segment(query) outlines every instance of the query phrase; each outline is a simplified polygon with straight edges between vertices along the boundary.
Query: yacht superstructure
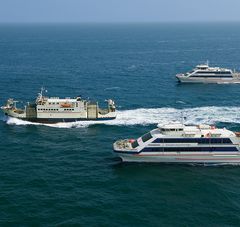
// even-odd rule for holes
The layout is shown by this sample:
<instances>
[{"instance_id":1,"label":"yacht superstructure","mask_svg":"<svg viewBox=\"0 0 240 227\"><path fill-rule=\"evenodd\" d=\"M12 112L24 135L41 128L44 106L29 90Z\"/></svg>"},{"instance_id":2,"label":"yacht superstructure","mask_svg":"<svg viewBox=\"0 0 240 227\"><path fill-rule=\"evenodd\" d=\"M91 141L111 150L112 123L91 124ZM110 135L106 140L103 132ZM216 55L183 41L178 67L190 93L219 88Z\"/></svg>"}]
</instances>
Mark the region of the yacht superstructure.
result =
<instances>
[{"instance_id":1,"label":"yacht superstructure","mask_svg":"<svg viewBox=\"0 0 240 227\"><path fill-rule=\"evenodd\" d=\"M176 77L177 78L179 82L186 83L240 83L240 73L234 72L230 69L223 68L217 67L210 67L208 63L208 62L205 64L197 65L193 70L184 74L177 74Z\"/></svg>"},{"instance_id":2,"label":"yacht superstructure","mask_svg":"<svg viewBox=\"0 0 240 227\"><path fill-rule=\"evenodd\" d=\"M1 108L6 115L12 117L18 118L24 120L35 122L46 123L71 122L75 121L92 120L110 120L116 118L116 109L114 101L110 99L107 100L108 104L108 109L103 109L99 108L98 103L85 100L80 97L72 98L66 98L62 99L58 97L47 97L43 95L44 88L41 91L36 99L35 103L28 103L23 109L19 109L16 105L17 101L12 99L8 99L6 105Z\"/></svg>"},{"instance_id":3,"label":"yacht superstructure","mask_svg":"<svg viewBox=\"0 0 240 227\"><path fill-rule=\"evenodd\" d=\"M155 129L135 140L133 139L128 139L116 141L113 146L114 148L114 152L119 155L124 162L151 162L174 163L199 163L204 164L215 163L219 164L240 163L240 153L239 144L240 142L239 133L235 133L225 128L218 128L208 125L186 125L175 122L170 124L160 125Z\"/></svg>"}]
</instances>

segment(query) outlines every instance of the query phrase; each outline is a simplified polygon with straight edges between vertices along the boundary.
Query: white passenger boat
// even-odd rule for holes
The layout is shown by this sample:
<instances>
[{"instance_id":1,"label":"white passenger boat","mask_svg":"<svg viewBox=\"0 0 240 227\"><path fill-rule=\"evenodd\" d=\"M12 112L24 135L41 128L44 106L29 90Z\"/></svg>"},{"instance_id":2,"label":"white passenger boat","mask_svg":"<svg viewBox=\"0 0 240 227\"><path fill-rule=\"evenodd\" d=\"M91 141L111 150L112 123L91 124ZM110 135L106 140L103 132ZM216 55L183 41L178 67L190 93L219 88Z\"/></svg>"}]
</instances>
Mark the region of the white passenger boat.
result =
<instances>
[{"instance_id":1,"label":"white passenger boat","mask_svg":"<svg viewBox=\"0 0 240 227\"><path fill-rule=\"evenodd\" d=\"M180 83L186 83L226 83L240 83L240 73L234 72L230 69L223 68L217 67L210 67L208 63L208 62L205 64L197 65L192 71L182 74L177 74L176 77Z\"/></svg>"},{"instance_id":2,"label":"white passenger boat","mask_svg":"<svg viewBox=\"0 0 240 227\"><path fill-rule=\"evenodd\" d=\"M200 125L198 126L186 125L179 123L169 123L171 124L160 125L155 129L135 140L133 139L128 139L116 141L113 146L114 148L114 152L121 157L122 161L127 162L150 162L173 163L190 163L213 164L225 164L240 163L240 155L239 146L240 140L239 133L235 133L225 128L218 128L208 125Z\"/></svg>"}]
</instances>

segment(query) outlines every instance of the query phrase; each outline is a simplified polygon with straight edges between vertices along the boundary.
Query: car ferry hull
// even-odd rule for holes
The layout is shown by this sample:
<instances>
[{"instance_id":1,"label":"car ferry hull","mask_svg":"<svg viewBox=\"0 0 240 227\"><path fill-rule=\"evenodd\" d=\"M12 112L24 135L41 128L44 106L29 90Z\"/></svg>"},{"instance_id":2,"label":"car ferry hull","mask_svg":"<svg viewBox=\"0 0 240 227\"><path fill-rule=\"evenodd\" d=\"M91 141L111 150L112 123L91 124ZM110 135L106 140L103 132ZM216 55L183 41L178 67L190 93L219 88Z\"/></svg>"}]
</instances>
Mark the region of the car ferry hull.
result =
<instances>
[{"instance_id":1,"label":"car ferry hull","mask_svg":"<svg viewBox=\"0 0 240 227\"><path fill-rule=\"evenodd\" d=\"M48 124L65 123L73 122L84 121L107 121L116 119L116 117L100 118L93 119L79 118L63 118L55 119L51 118L49 119L29 118L20 118L12 117L14 118L25 121L36 123Z\"/></svg>"}]
</instances>

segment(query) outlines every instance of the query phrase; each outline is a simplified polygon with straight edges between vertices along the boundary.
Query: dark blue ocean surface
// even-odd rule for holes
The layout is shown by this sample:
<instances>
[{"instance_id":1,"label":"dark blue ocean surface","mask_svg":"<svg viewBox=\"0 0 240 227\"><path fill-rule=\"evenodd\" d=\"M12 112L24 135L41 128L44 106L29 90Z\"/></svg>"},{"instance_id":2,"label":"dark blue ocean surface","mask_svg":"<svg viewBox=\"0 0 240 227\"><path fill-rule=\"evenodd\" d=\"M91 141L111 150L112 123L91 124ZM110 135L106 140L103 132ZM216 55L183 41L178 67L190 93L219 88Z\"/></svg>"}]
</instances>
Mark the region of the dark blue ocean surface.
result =
<instances>
[{"instance_id":1,"label":"dark blue ocean surface","mask_svg":"<svg viewBox=\"0 0 240 227\"><path fill-rule=\"evenodd\" d=\"M195 65L209 60L211 65L215 65L240 70L240 24L105 24L59 25L0 25L0 105L4 104L5 100L10 97L25 101L34 100L42 85L48 90L48 95L65 97L81 95L86 98L97 100L103 105L106 98L113 98L118 105L119 113L117 120L102 124L75 122L53 126L30 124L14 119L6 119L1 112L0 131L0 225L71 225L76 224L84 226L157 226L164 225L187 226L198 225L219 226L240 225L240 168L236 166L215 167L147 164L122 164L112 150L112 143L119 138L135 138L155 127L158 122L167 122L175 119L179 121L184 114L188 123L215 123L219 126L240 131L240 85L179 85L174 74L191 70Z\"/></svg>"}]
</instances>

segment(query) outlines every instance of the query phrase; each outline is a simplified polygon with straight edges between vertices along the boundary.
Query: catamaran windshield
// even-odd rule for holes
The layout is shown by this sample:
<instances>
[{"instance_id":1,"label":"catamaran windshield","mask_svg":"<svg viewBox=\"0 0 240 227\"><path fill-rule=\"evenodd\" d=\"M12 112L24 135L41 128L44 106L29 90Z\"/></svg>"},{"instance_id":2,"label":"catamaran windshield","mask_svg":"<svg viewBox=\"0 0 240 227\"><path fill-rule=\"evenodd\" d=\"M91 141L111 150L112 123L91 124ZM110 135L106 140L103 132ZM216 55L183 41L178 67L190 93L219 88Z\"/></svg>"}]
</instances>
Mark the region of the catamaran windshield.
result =
<instances>
[{"instance_id":1,"label":"catamaran windshield","mask_svg":"<svg viewBox=\"0 0 240 227\"><path fill-rule=\"evenodd\" d=\"M141 137L143 142L145 142L152 138L152 137L151 133L148 133L146 134Z\"/></svg>"}]
</instances>

